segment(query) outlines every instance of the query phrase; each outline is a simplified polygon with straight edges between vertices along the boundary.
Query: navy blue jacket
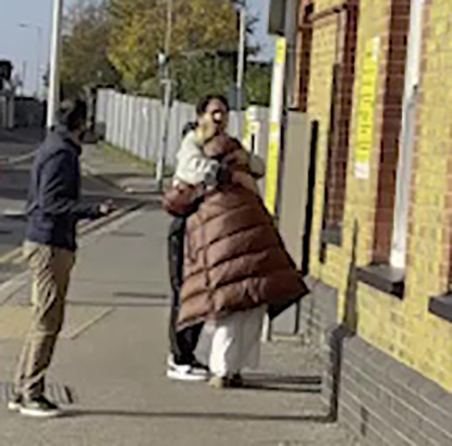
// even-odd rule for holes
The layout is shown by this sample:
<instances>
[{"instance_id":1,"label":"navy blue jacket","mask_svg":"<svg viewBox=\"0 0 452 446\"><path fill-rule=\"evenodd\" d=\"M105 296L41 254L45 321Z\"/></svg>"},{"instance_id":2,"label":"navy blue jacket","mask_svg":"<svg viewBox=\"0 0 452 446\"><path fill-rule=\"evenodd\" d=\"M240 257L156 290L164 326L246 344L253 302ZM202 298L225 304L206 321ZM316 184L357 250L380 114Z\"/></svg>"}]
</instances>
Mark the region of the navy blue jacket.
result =
<instances>
[{"instance_id":1,"label":"navy blue jacket","mask_svg":"<svg viewBox=\"0 0 452 446\"><path fill-rule=\"evenodd\" d=\"M81 153L81 148L65 128L55 128L47 137L38 150L31 174L27 211L28 221L26 233L26 239L39 244L67 249L72 251L76 251L76 228L78 220L86 218L92 219L100 217L99 207L83 205L80 201L80 194L81 186L79 157Z\"/></svg>"}]
</instances>

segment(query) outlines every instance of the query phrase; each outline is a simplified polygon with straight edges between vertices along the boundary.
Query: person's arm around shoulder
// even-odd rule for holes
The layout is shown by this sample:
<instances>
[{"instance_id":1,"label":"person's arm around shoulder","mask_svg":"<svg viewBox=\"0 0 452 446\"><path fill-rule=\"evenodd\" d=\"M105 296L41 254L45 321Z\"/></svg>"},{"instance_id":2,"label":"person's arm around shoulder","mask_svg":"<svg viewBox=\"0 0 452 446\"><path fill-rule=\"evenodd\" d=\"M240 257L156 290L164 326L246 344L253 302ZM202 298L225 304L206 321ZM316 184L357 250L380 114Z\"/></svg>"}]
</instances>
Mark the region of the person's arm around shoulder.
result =
<instances>
[{"instance_id":1,"label":"person's arm around shoulder","mask_svg":"<svg viewBox=\"0 0 452 446\"><path fill-rule=\"evenodd\" d=\"M240 145L240 147L232 153L225 158L225 163L231 166L240 166L245 167L249 174L250 174L256 179L260 179L264 177L266 171L266 167L265 163L260 156L249 152Z\"/></svg>"}]
</instances>

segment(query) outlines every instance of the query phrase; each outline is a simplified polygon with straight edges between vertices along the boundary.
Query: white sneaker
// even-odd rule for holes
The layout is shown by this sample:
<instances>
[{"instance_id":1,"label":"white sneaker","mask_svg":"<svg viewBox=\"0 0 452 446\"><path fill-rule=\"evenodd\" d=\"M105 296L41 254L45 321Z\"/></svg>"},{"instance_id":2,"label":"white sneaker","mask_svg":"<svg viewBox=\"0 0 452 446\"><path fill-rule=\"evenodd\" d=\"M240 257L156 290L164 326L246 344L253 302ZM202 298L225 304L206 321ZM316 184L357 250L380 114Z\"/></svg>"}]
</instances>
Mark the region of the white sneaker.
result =
<instances>
[{"instance_id":1,"label":"white sneaker","mask_svg":"<svg viewBox=\"0 0 452 446\"><path fill-rule=\"evenodd\" d=\"M209 378L209 372L204 368L200 365L181 365L175 364L170 358L168 361L167 377L174 380L189 381L207 381Z\"/></svg>"},{"instance_id":2,"label":"white sneaker","mask_svg":"<svg viewBox=\"0 0 452 446\"><path fill-rule=\"evenodd\" d=\"M23 399L22 396L18 395L13 395L11 399L8 402L7 407L9 411L16 412L20 411L21 408L23 403Z\"/></svg>"},{"instance_id":3,"label":"white sneaker","mask_svg":"<svg viewBox=\"0 0 452 446\"><path fill-rule=\"evenodd\" d=\"M39 418L51 418L61 416L62 412L58 406L48 400L43 396L27 401L23 401L21 405L19 410L20 414L25 416Z\"/></svg>"}]
</instances>

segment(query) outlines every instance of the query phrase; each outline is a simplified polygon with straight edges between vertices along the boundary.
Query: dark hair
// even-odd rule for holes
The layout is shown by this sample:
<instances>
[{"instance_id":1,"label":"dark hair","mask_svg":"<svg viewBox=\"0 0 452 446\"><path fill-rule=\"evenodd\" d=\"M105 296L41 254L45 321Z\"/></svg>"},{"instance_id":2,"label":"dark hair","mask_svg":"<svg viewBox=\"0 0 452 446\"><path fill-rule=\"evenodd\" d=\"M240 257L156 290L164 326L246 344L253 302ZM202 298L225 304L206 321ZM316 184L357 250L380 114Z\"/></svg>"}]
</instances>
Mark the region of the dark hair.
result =
<instances>
[{"instance_id":1,"label":"dark hair","mask_svg":"<svg viewBox=\"0 0 452 446\"><path fill-rule=\"evenodd\" d=\"M183 138L191 131L195 130L197 126L197 123L195 122L190 121L185 124L182 130L182 138Z\"/></svg>"},{"instance_id":2,"label":"dark hair","mask_svg":"<svg viewBox=\"0 0 452 446\"><path fill-rule=\"evenodd\" d=\"M206 112L207 108L212 101L216 100L222 103L225 107L228 112L230 111L229 101L222 95L212 94L204 97L198 102L196 109L197 116L201 116Z\"/></svg>"},{"instance_id":3,"label":"dark hair","mask_svg":"<svg viewBox=\"0 0 452 446\"><path fill-rule=\"evenodd\" d=\"M87 119L88 113L88 108L86 102L79 100L73 101L64 101L61 105L57 113L57 120L58 124L67 127L68 131L72 131L80 129Z\"/></svg>"}]
</instances>

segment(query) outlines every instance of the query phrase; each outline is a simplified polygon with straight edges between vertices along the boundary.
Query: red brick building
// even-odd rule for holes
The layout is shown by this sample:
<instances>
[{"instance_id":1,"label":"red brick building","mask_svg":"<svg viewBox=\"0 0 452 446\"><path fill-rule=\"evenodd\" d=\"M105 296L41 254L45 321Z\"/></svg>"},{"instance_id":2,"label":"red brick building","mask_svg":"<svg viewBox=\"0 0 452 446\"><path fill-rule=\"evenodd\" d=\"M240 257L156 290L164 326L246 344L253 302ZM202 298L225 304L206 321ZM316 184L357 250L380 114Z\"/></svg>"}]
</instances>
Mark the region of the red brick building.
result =
<instances>
[{"instance_id":1,"label":"red brick building","mask_svg":"<svg viewBox=\"0 0 452 446\"><path fill-rule=\"evenodd\" d=\"M366 445L446 446L452 443L452 294L449 298L452 273L452 120L452 2L444 0L301 0L299 21L297 93L297 109L308 114L312 129L310 146L314 148L315 175L311 179L313 212L310 231L308 280L314 292L302 303L301 328L327 347L330 357L326 392L332 403L332 413L349 426Z\"/></svg>"}]
</instances>

